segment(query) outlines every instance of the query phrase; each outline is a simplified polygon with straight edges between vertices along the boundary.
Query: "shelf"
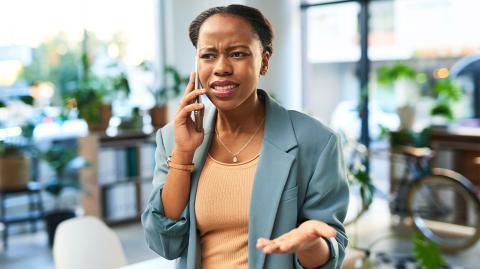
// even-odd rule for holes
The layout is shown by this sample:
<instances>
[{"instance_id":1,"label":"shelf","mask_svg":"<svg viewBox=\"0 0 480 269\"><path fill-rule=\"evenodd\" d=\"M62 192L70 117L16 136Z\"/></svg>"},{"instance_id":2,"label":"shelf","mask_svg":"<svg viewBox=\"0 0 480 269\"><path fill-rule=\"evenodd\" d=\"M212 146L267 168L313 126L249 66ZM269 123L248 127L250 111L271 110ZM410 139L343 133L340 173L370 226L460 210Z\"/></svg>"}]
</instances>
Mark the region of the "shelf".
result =
<instances>
[{"instance_id":1,"label":"shelf","mask_svg":"<svg viewBox=\"0 0 480 269\"><path fill-rule=\"evenodd\" d=\"M127 218L119 220L114 220L104 219L105 223L110 226L120 225L133 223L142 221L141 220L141 216L140 214L134 217Z\"/></svg>"},{"instance_id":2,"label":"shelf","mask_svg":"<svg viewBox=\"0 0 480 269\"><path fill-rule=\"evenodd\" d=\"M149 195L149 189L144 183L152 180L152 176L143 176L139 174L153 174L155 159L155 143L152 134L130 131L121 133L114 137L109 137L102 133L94 133L86 137L78 138L79 154L92 164L92 169L81 169L80 174L80 179L86 191L82 195L82 204L86 214L95 216L103 220L110 225L115 225L135 221L139 221L141 212L143 211L145 196Z\"/></svg>"},{"instance_id":3,"label":"shelf","mask_svg":"<svg viewBox=\"0 0 480 269\"><path fill-rule=\"evenodd\" d=\"M40 183L36 182L29 182L27 186L18 188L6 189L0 189L0 194L4 195L19 194L29 192L38 192L42 190L42 186Z\"/></svg>"},{"instance_id":4,"label":"shelf","mask_svg":"<svg viewBox=\"0 0 480 269\"><path fill-rule=\"evenodd\" d=\"M0 222L7 224L12 224L25 222L30 221L35 221L41 219L43 219L44 215L40 212L32 212L26 215L10 216L8 216L3 218L3 219L4 220L0 219Z\"/></svg>"},{"instance_id":5,"label":"shelf","mask_svg":"<svg viewBox=\"0 0 480 269\"><path fill-rule=\"evenodd\" d=\"M136 175L135 177L131 177L126 179L119 180L114 182L102 184L99 184L99 187L105 189L114 187L120 185L128 183L136 183L138 182L138 178Z\"/></svg>"}]
</instances>

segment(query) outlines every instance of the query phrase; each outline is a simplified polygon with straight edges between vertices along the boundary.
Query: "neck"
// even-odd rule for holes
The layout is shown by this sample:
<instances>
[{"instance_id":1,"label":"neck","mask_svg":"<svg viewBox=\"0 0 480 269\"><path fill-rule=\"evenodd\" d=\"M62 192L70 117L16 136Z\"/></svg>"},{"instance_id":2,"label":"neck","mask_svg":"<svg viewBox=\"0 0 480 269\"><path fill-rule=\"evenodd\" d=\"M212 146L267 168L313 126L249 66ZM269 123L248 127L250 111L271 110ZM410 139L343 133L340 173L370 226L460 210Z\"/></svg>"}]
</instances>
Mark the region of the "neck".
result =
<instances>
[{"instance_id":1,"label":"neck","mask_svg":"<svg viewBox=\"0 0 480 269\"><path fill-rule=\"evenodd\" d=\"M265 106L261 100L258 97L255 91L249 98L238 107L232 110L228 111L217 111L217 119L216 124L217 132L223 134L233 135L235 136L241 133L248 132L253 132L257 128L261 121L265 116Z\"/></svg>"}]
</instances>

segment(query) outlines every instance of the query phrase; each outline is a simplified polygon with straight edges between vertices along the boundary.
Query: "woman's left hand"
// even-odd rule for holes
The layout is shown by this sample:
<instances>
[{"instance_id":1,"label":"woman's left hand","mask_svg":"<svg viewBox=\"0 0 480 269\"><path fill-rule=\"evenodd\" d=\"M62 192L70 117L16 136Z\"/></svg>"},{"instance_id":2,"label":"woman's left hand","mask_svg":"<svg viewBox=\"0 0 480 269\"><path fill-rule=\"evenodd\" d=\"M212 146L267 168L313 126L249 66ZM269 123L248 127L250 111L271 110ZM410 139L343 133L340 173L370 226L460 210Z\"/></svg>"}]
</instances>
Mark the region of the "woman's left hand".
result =
<instances>
[{"instance_id":1,"label":"woman's left hand","mask_svg":"<svg viewBox=\"0 0 480 269\"><path fill-rule=\"evenodd\" d=\"M314 220L307 220L298 227L276 238L271 240L263 238L259 238L257 241L257 248L268 254L277 253L295 253L306 250L315 245L320 237L327 238L336 236L336 230L322 221Z\"/></svg>"}]
</instances>

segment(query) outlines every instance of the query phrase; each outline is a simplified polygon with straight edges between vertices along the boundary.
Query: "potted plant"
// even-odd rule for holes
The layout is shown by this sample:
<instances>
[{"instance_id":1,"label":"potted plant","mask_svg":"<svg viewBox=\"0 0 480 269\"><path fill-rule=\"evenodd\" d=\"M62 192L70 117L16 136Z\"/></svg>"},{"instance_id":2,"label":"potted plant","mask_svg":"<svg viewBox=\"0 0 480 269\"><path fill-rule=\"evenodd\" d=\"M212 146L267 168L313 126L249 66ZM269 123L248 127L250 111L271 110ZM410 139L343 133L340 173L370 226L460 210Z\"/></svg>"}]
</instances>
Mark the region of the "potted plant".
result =
<instances>
[{"instance_id":1,"label":"potted plant","mask_svg":"<svg viewBox=\"0 0 480 269\"><path fill-rule=\"evenodd\" d=\"M69 108L76 108L78 111L78 116L86 121L90 131L100 131L105 130L108 126L108 122L111 116L111 105L103 105L102 100L104 95L104 91L100 82L93 78L88 78L88 79L78 82L76 88L67 95L66 99L66 103Z\"/></svg>"},{"instance_id":2,"label":"potted plant","mask_svg":"<svg viewBox=\"0 0 480 269\"><path fill-rule=\"evenodd\" d=\"M40 159L46 161L46 162L54 172L54 176L45 183L44 190L52 196L54 197L54 205L53 209L45 214L45 219L47 228L49 245L52 246L56 229L59 223L75 216L74 210L70 208L64 208L60 201L60 197L63 191L67 188L81 189L77 174L78 171L83 168L89 166L89 163L81 157L77 155L76 149L68 148L56 145L45 151L39 153Z\"/></svg>"},{"instance_id":3,"label":"potted plant","mask_svg":"<svg viewBox=\"0 0 480 269\"><path fill-rule=\"evenodd\" d=\"M33 134L34 125L32 119L35 112L32 106L34 99L30 96L19 96L17 100L12 100L7 103L0 102L0 127L7 129L6 133L10 133L12 137L2 137L0 140L0 189L16 189L26 187L31 177L30 168L30 160L28 143Z\"/></svg>"},{"instance_id":4,"label":"potted plant","mask_svg":"<svg viewBox=\"0 0 480 269\"><path fill-rule=\"evenodd\" d=\"M400 130L408 130L412 129L415 117L415 104L419 98L419 87L416 81L418 73L414 68L405 63L400 62L390 66L384 65L377 70L377 80L380 85L389 86L393 86L397 103L397 112L400 119Z\"/></svg>"},{"instance_id":5,"label":"potted plant","mask_svg":"<svg viewBox=\"0 0 480 269\"><path fill-rule=\"evenodd\" d=\"M431 116L433 116L432 122L434 126L440 126L452 121L455 117L454 113L452 109L452 105L457 102L462 98L463 94L462 89L449 78L445 78L443 79L439 79L434 82L433 89L434 94L436 98L435 103L430 112Z\"/></svg>"},{"instance_id":6,"label":"potted plant","mask_svg":"<svg viewBox=\"0 0 480 269\"><path fill-rule=\"evenodd\" d=\"M159 128L165 125L168 121L168 116L167 101L180 95L183 91L189 80L189 76L182 76L178 70L173 66L166 66L164 70L165 82L165 86L149 86L149 89L155 99L155 104L153 108L151 108L150 113L152 125L156 128ZM144 72L148 72L154 74L155 72L154 68L152 63L148 61L144 61L138 66Z\"/></svg>"},{"instance_id":7,"label":"potted plant","mask_svg":"<svg viewBox=\"0 0 480 269\"><path fill-rule=\"evenodd\" d=\"M30 179L30 159L26 155L23 149L15 145L9 144L4 141L0 141L0 189L16 189L26 187Z\"/></svg>"}]
</instances>

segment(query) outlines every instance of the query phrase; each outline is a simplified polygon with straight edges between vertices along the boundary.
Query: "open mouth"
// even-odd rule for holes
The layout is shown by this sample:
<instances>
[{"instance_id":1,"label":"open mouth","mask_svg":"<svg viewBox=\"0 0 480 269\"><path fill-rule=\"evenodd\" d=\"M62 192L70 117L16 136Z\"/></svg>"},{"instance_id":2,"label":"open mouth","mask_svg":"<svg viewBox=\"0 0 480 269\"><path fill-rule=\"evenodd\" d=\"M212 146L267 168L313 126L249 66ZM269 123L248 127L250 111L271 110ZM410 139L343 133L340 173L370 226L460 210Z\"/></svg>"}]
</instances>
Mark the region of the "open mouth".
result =
<instances>
[{"instance_id":1,"label":"open mouth","mask_svg":"<svg viewBox=\"0 0 480 269\"><path fill-rule=\"evenodd\" d=\"M213 94L218 97L229 97L234 95L239 86L239 84L231 81L214 81L210 86L211 89Z\"/></svg>"}]
</instances>

